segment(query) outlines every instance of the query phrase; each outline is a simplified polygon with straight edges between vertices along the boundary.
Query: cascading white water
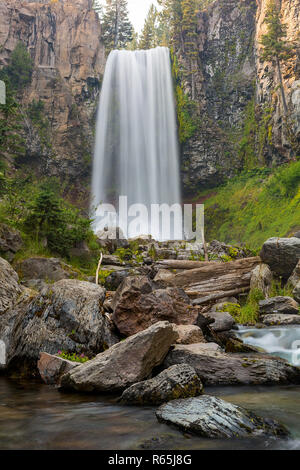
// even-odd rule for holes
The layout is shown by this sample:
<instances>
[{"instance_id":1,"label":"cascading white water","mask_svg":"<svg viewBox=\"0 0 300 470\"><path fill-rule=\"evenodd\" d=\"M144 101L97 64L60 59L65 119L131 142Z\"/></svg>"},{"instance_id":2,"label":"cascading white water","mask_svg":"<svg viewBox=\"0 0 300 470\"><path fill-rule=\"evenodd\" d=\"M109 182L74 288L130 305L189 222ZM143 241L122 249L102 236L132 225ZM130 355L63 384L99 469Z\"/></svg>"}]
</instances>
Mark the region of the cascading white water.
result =
<instances>
[{"instance_id":1,"label":"cascading white water","mask_svg":"<svg viewBox=\"0 0 300 470\"><path fill-rule=\"evenodd\" d=\"M101 93L97 122L92 185L92 205L95 210L101 203L117 205L119 196L127 196L128 207L134 204L143 204L149 209L151 204L166 204L171 205L180 203L179 158L175 108L169 49L162 47L145 51L112 51L108 58ZM153 233L145 216L138 228L138 233L133 229L129 230L128 236L132 237L138 234L151 234L155 238L164 239L163 233ZM123 221L119 220L114 222L127 232ZM97 217L93 228L97 231Z\"/></svg>"},{"instance_id":2,"label":"cascading white water","mask_svg":"<svg viewBox=\"0 0 300 470\"><path fill-rule=\"evenodd\" d=\"M270 354L285 359L292 364L299 366L300 364L300 326L289 326L274 327L258 329L254 328L245 328L241 327L235 334L246 344L260 348Z\"/></svg>"}]
</instances>

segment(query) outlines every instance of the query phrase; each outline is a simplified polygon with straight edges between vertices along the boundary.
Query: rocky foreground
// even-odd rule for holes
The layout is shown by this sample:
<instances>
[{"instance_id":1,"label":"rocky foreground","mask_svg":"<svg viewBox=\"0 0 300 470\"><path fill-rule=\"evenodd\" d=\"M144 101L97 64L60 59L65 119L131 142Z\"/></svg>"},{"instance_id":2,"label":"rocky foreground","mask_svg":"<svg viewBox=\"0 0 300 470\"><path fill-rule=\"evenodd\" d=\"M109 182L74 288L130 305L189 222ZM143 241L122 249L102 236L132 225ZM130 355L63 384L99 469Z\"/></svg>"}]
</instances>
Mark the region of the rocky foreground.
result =
<instances>
[{"instance_id":1,"label":"rocky foreground","mask_svg":"<svg viewBox=\"0 0 300 470\"><path fill-rule=\"evenodd\" d=\"M289 364L285 360L264 354L244 344L235 336L236 320L226 309L226 305L237 305L246 293L258 288L266 298L259 303L260 326L272 324L299 324L300 278L300 238L295 237L288 239L271 239L266 242L259 257L252 257L246 252L215 242L209 246L211 261L200 261L203 247L184 243L157 244L140 240L138 249L139 263L131 257L120 259L116 246L101 246L106 251L102 268L110 273L104 284L114 283L115 291L108 290L91 279L84 281L76 279L77 273L58 259L30 258L15 265L23 281L6 259L0 258L0 366L2 373L17 377L37 378L64 391L118 394L123 405L162 405L157 412L158 419L187 431L208 437L283 436L288 434L282 426L270 420L264 420L221 400L202 395L205 386L216 385L300 383L300 369ZM293 297L283 296L269 297L273 277L281 277L293 292ZM86 359L81 363L71 360L73 354Z\"/></svg>"}]
</instances>

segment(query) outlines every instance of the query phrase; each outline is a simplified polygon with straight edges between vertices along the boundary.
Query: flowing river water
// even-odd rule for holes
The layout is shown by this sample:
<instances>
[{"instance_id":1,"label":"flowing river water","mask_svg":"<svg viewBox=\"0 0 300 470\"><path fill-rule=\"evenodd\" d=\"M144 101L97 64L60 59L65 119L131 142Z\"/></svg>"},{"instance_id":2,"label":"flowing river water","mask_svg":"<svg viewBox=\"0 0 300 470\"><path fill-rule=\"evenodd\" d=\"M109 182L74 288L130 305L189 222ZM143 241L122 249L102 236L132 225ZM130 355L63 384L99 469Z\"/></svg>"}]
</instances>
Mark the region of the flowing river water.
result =
<instances>
[{"instance_id":1,"label":"flowing river water","mask_svg":"<svg viewBox=\"0 0 300 470\"><path fill-rule=\"evenodd\" d=\"M155 407L135 407L119 406L116 398L99 396L60 393L55 388L38 383L17 381L0 376L0 449L83 449L110 450L161 449L165 450L220 449L300 449L300 386L254 386L206 388L205 393L213 395L253 411L264 417L272 417L285 424L291 433L291 438L287 440L210 440L184 434L178 430L158 422L155 416ZM300 328L287 328L260 329L242 329L237 334L250 344L255 344L274 354L280 354L285 358L288 350L292 355L291 343L299 338Z\"/></svg>"}]
</instances>

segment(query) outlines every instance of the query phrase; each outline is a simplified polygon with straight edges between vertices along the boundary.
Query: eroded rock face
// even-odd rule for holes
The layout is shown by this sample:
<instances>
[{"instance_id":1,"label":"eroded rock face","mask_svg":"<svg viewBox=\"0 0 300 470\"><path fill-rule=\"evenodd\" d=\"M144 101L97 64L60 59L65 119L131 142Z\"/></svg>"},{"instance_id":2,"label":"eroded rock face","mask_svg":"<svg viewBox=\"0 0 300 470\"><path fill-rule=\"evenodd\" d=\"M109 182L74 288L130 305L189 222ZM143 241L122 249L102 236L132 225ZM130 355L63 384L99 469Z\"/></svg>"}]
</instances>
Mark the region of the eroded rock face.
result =
<instances>
[{"instance_id":1,"label":"eroded rock face","mask_svg":"<svg viewBox=\"0 0 300 470\"><path fill-rule=\"evenodd\" d=\"M197 398L191 398L179 400L175 400L161 406L156 412L157 419L161 422L174 425L184 431L196 434L202 437L211 438L215 438L284 437L288 436L289 432L283 425L272 419L266 418L262 418L249 411L215 397L204 395Z\"/></svg>"},{"instance_id":2,"label":"eroded rock face","mask_svg":"<svg viewBox=\"0 0 300 470\"><path fill-rule=\"evenodd\" d=\"M57 258L53 258L33 257L24 260L17 264L16 269L22 279L26 281L28 280L37 279L51 281L57 281L70 278L76 278L79 274L73 270L71 266L68 265L61 260Z\"/></svg>"},{"instance_id":3,"label":"eroded rock face","mask_svg":"<svg viewBox=\"0 0 300 470\"><path fill-rule=\"evenodd\" d=\"M0 316L7 310L13 306L17 299L21 294L22 290L18 283L19 278L17 274L8 262L2 258L0 258Z\"/></svg>"},{"instance_id":4,"label":"eroded rock face","mask_svg":"<svg viewBox=\"0 0 300 470\"><path fill-rule=\"evenodd\" d=\"M274 237L267 240L264 244L261 251L260 256L264 263L268 264L272 272L279 276L281 276L287 280L291 275L297 264L300 258L300 239L295 237L289 238L278 238Z\"/></svg>"},{"instance_id":5,"label":"eroded rock face","mask_svg":"<svg viewBox=\"0 0 300 470\"><path fill-rule=\"evenodd\" d=\"M75 280L62 280L50 286L44 295L38 295L28 306L21 309L19 315L15 316L13 309L11 313L12 320L10 324L10 339L7 352L7 368L12 371L21 370L23 374L36 375L36 367L40 352L46 352L50 354L56 354L60 349L69 352L84 353L91 356L116 343L118 339L112 331L111 323L106 317L102 306L105 298L105 289L87 282Z\"/></svg>"},{"instance_id":6,"label":"eroded rock face","mask_svg":"<svg viewBox=\"0 0 300 470\"><path fill-rule=\"evenodd\" d=\"M186 364L182 364L173 366L165 370L152 379L137 383L133 385L124 391L121 398L121 402L125 404L136 405L159 405L165 402L179 398L185 398L198 396L202 393L203 387L201 382L194 369Z\"/></svg>"},{"instance_id":7,"label":"eroded rock face","mask_svg":"<svg viewBox=\"0 0 300 470\"><path fill-rule=\"evenodd\" d=\"M113 299L112 305L114 310L113 316L113 320L121 334L128 336L132 335L142 330L159 321L167 321L177 324L191 324L195 323L199 313L198 309L191 306L190 300L183 290L175 287L168 287L160 288L161 286L151 281L145 276L126 277L119 287Z\"/></svg>"},{"instance_id":8,"label":"eroded rock face","mask_svg":"<svg viewBox=\"0 0 300 470\"><path fill-rule=\"evenodd\" d=\"M136 383L148 378L154 367L158 366L164 359L170 347L176 340L177 336L171 324L167 322L159 322L147 329L115 345L106 351L98 355L92 360L79 366L79 367L63 376L61 383L63 389L87 392L117 393Z\"/></svg>"},{"instance_id":9,"label":"eroded rock face","mask_svg":"<svg viewBox=\"0 0 300 470\"><path fill-rule=\"evenodd\" d=\"M300 383L300 369L290 365L285 361L277 358L261 354L229 354L218 351L210 351L196 345L176 345L168 354L163 364L164 369L173 365L185 363L194 368L204 385L225 385L248 384L269 384L292 383Z\"/></svg>"},{"instance_id":10,"label":"eroded rock face","mask_svg":"<svg viewBox=\"0 0 300 470\"><path fill-rule=\"evenodd\" d=\"M273 314L287 314L294 315L299 313L299 304L295 300L290 297L280 296L270 298L259 302L259 311L260 315Z\"/></svg>"},{"instance_id":11,"label":"eroded rock face","mask_svg":"<svg viewBox=\"0 0 300 470\"><path fill-rule=\"evenodd\" d=\"M51 355L47 353L41 352L39 360L37 366L41 377L44 382L49 385L59 385L62 374L63 375L79 365L79 364L62 358L57 356Z\"/></svg>"}]
</instances>

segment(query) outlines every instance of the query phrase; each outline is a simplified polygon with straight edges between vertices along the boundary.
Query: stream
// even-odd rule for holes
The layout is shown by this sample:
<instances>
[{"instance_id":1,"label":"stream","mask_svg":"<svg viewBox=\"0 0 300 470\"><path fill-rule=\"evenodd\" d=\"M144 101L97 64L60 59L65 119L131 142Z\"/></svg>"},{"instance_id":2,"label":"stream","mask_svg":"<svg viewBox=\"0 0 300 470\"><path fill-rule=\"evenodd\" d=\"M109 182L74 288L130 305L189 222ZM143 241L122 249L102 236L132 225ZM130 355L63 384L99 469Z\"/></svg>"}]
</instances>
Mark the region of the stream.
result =
<instances>
[{"instance_id":1,"label":"stream","mask_svg":"<svg viewBox=\"0 0 300 470\"><path fill-rule=\"evenodd\" d=\"M300 386L255 386L206 388L205 393L217 396L232 403L249 409L264 417L271 417L285 424L293 436L287 440L255 440L251 439L235 440L211 440L184 434L178 430L158 422L155 416L155 407L134 407L120 406L114 397L108 396L71 394L61 393L52 387L35 382L26 382L0 377L0 449L12 450L16 449L75 450L128 450L146 449L169 450L266 449L300 449ZM300 336L300 327L277 327L259 330L251 328L241 328L236 334L246 342L259 347L272 354L280 355L294 363L297 359L292 345Z\"/></svg>"}]
</instances>

